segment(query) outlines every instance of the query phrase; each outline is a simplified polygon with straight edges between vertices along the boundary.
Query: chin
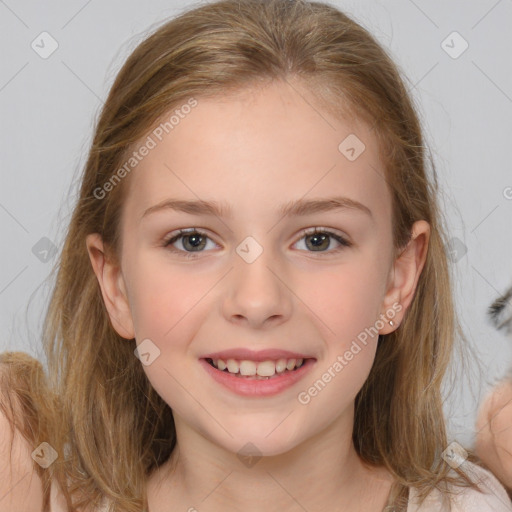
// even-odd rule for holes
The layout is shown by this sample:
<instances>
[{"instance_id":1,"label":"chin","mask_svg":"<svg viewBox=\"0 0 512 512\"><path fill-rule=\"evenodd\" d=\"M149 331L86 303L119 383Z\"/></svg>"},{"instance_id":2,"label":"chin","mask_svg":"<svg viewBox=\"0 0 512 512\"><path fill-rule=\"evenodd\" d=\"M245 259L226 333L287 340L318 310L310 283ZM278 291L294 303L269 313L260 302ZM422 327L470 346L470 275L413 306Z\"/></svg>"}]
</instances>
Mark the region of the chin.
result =
<instances>
[{"instance_id":1,"label":"chin","mask_svg":"<svg viewBox=\"0 0 512 512\"><path fill-rule=\"evenodd\" d=\"M243 462L244 459L251 456L256 458L267 457L276 457L281 456L291 451L296 445L284 439L283 442L274 442L272 443L265 439L245 438L241 441L241 445L232 450L238 457Z\"/></svg>"},{"instance_id":2,"label":"chin","mask_svg":"<svg viewBox=\"0 0 512 512\"><path fill-rule=\"evenodd\" d=\"M229 441L225 440L223 444L225 449L234 453L242 460L246 457L269 457L282 455L292 450L299 444L299 440L294 440L290 435L289 429L283 427L281 432L277 432L283 425L275 430L272 434L268 435L276 426L275 422L272 427L267 428L253 429L252 430L246 429L238 431L229 431L233 434L233 438L229 438Z\"/></svg>"}]
</instances>

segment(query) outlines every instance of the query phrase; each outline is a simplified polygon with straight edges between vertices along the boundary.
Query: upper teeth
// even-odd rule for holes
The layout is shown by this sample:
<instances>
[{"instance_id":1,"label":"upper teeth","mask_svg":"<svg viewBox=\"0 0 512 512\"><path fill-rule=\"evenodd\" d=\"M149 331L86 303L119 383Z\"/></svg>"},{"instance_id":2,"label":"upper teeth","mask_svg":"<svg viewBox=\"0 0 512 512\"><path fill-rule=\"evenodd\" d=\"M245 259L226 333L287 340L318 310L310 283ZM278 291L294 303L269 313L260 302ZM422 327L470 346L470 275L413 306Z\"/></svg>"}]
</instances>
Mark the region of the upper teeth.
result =
<instances>
[{"instance_id":1,"label":"upper teeth","mask_svg":"<svg viewBox=\"0 0 512 512\"><path fill-rule=\"evenodd\" d=\"M283 359L275 360L269 360L258 362L247 360L238 361L233 359L224 360L220 359L216 359L212 360L214 366L221 370L227 369L230 373L236 374L239 373L244 376L252 376L256 375L264 377L268 377L273 376L276 372L281 373L288 369L290 371L301 366L303 362L303 359Z\"/></svg>"}]
</instances>

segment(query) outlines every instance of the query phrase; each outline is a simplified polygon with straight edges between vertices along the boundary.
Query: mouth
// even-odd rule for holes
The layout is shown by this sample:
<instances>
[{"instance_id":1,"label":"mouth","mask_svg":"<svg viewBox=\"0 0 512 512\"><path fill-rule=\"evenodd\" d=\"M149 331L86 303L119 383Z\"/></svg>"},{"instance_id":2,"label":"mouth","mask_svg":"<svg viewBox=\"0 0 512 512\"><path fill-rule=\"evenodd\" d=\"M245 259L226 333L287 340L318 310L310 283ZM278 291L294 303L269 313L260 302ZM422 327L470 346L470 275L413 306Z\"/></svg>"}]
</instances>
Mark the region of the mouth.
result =
<instances>
[{"instance_id":1,"label":"mouth","mask_svg":"<svg viewBox=\"0 0 512 512\"><path fill-rule=\"evenodd\" d=\"M277 395L294 386L310 372L317 362L316 358L296 358L272 360L268 359L260 361L250 360L238 360L230 359L224 360L210 357L200 358L199 362L211 380L223 388L242 397L253 398L263 398Z\"/></svg>"},{"instance_id":2,"label":"mouth","mask_svg":"<svg viewBox=\"0 0 512 512\"><path fill-rule=\"evenodd\" d=\"M241 379L258 380L268 380L277 378L295 372L308 364L308 361L314 361L314 358L282 358L275 360L270 359L263 361L242 360L230 359L221 359L205 358L205 360L210 366L219 371Z\"/></svg>"}]
</instances>

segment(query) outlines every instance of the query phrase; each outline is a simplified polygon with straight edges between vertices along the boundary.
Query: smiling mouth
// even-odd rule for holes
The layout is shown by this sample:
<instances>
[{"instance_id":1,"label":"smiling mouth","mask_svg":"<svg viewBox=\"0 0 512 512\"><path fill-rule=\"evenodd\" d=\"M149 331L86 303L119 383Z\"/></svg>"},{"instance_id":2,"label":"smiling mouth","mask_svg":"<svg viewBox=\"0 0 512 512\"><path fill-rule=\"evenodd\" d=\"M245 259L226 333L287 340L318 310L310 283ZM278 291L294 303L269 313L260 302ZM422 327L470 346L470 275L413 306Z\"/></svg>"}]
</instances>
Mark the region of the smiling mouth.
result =
<instances>
[{"instance_id":1,"label":"smiling mouth","mask_svg":"<svg viewBox=\"0 0 512 512\"><path fill-rule=\"evenodd\" d=\"M221 359L214 360L210 358L205 358L208 364L217 370L242 379L263 380L267 380L292 373L303 367L310 358L302 359L285 359L261 361L259 362L245 360L239 361L233 359L229 359L225 361Z\"/></svg>"}]
</instances>

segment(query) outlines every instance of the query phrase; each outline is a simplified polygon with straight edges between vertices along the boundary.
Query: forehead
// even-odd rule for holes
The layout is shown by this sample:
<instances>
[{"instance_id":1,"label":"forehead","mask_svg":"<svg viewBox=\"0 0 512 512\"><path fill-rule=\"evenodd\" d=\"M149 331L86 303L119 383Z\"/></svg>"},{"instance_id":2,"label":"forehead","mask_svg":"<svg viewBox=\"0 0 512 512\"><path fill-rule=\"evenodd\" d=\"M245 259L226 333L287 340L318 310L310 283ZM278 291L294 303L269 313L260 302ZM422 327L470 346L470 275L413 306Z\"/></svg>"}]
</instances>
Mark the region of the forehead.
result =
<instances>
[{"instance_id":1,"label":"forehead","mask_svg":"<svg viewBox=\"0 0 512 512\"><path fill-rule=\"evenodd\" d=\"M196 200L216 200L232 204L239 217L265 216L277 205L307 196L316 197L342 195L370 206L383 216L390 212L390 200L376 138L366 124L356 119L335 118L316 105L314 94L286 83L278 82L262 87L248 89L222 97L196 97L194 107L177 106L164 116L141 143L151 147L131 174L125 209L132 221L141 217L146 209L169 197Z\"/></svg>"}]
</instances>

